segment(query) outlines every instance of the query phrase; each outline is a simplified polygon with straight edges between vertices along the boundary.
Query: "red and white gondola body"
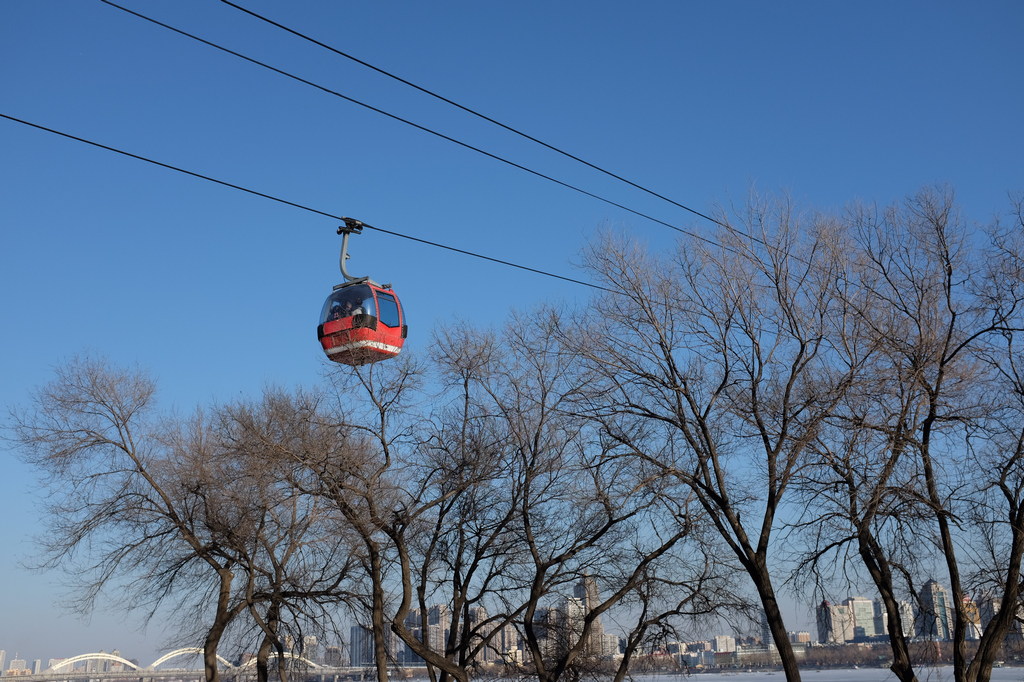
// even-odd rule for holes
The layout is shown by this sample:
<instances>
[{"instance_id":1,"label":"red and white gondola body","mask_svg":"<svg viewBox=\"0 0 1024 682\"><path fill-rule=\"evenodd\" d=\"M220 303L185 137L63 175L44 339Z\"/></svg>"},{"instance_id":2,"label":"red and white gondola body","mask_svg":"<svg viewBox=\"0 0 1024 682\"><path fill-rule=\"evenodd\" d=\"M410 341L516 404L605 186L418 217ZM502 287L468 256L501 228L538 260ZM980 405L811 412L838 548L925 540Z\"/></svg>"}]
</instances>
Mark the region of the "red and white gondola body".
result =
<instances>
[{"instance_id":1,"label":"red and white gondola body","mask_svg":"<svg viewBox=\"0 0 1024 682\"><path fill-rule=\"evenodd\" d=\"M338 286L324 303L318 328L318 338L327 357L332 361L355 366L367 364L395 357L400 352L407 334L407 328L400 302L391 289L366 281Z\"/></svg>"}]
</instances>

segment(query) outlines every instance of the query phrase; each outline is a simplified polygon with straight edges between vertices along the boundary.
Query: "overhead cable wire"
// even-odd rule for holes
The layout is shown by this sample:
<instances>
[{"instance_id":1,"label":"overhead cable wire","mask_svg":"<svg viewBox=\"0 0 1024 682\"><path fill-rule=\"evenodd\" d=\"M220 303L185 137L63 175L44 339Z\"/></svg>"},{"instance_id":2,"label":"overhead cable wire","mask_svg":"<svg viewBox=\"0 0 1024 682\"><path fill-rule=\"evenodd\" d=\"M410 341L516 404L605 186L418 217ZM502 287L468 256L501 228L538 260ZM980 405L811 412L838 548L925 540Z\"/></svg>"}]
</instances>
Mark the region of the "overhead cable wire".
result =
<instances>
[{"instance_id":1,"label":"overhead cable wire","mask_svg":"<svg viewBox=\"0 0 1024 682\"><path fill-rule=\"evenodd\" d=\"M690 213L727 229L733 229L718 220L626 178L522 131L419 85L296 30L286 26L228 0L220 0L225 4L253 17L390 78L479 118L604 174L669 203Z\"/></svg>"},{"instance_id":2,"label":"overhead cable wire","mask_svg":"<svg viewBox=\"0 0 1024 682\"><path fill-rule=\"evenodd\" d=\"M21 124L138 160L260 197L322 216L344 222L344 217L249 188L123 150L22 119L0 112L0 117ZM618 293L610 289L599 285L515 263L436 242L389 230L364 224L364 228L434 247L518 269L611 293Z\"/></svg>"},{"instance_id":3,"label":"overhead cable wire","mask_svg":"<svg viewBox=\"0 0 1024 682\"><path fill-rule=\"evenodd\" d=\"M771 248L768 243L752 234L741 232L731 225L692 208L558 147L435 92L305 34L228 0L220 0L225 4L255 18L412 88L528 140L675 206L762 246ZM588 195L691 237L730 251L734 249L668 223L552 179L557 183ZM801 259L793 256L797 261L807 263ZM107 0L102 1L117 6ZM486 152L481 152L496 158Z\"/></svg>"},{"instance_id":4,"label":"overhead cable wire","mask_svg":"<svg viewBox=\"0 0 1024 682\"><path fill-rule=\"evenodd\" d=\"M669 228L692 238L703 241L715 246L721 246L712 240L606 198L522 165L424 126L301 77L192 34L115 3L110 0L100 0L105 4L236 57L372 111L485 156L561 186Z\"/></svg>"}]
</instances>

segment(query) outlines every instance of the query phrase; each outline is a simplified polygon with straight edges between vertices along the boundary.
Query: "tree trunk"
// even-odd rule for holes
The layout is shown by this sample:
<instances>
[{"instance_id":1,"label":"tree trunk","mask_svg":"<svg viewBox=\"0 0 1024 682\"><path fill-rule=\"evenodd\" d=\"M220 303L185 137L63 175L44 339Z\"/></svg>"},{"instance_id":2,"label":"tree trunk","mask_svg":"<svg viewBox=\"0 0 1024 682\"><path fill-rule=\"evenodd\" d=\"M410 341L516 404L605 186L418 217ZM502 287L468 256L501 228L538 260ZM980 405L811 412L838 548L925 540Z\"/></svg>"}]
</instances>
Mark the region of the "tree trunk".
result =
<instances>
[{"instance_id":1,"label":"tree trunk","mask_svg":"<svg viewBox=\"0 0 1024 682\"><path fill-rule=\"evenodd\" d=\"M883 551L864 523L858 526L858 541L859 553L873 580L885 605L888 624L890 646L893 654L893 660L890 669L901 682L918 682L909 656L906 635L902 630L902 622L895 596L891 572Z\"/></svg>"},{"instance_id":2,"label":"tree trunk","mask_svg":"<svg viewBox=\"0 0 1024 682\"><path fill-rule=\"evenodd\" d=\"M288 665L288 660L285 655L280 639L276 639L275 644L278 651L277 662L278 660L278 665L277 665L280 682L288 682L289 678Z\"/></svg>"},{"instance_id":3,"label":"tree trunk","mask_svg":"<svg viewBox=\"0 0 1024 682\"><path fill-rule=\"evenodd\" d=\"M268 682L269 678L269 668L268 664L271 645L271 639L265 634L258 651L256 660L257 678L257 682Z\"/></svg>"},{"instance_id":4,"label":"tree trunk","mask_svg":"<svg viewBox=\"0 0 1024 682\"><path fill-rule=\"evenodd\" d=\"M791 643L785 628L785 624L772 587L765 557L758 555L754 570L749 571L758 591L761 602L766 615L770 631L775 643L786 678L788 682L797 682L801 681L799 666Z\"/></svg>"},{"instance_id":5,"label":"tree trunk","mask_svg":"<svg viewBox=\"0 0 1024 682\"><path fill-rule=\"evenodd\" d=\"M378 546L374 541L367 542L370 555L372 590L372 601L371 624L373 636L377 677L377 682L388 682L387 657L387 635L384 624L384 592L382 584L382 563Z\"/></svg>"},{"instance_id":6,"label":"tree trunk","mask_svg":"<svg viewBox=\"0 0 1024 682\"><path fill-rule=\"evenodd\" d=\"M231 584L234 576L232 572L226 568L220 568L218 572L220 583L218 598L214 621L209 631L204 644L204 663L206 682L220 682L217 657L217 653L220 640L233 615L229 609Z\"/></svg>"},{"instance_id":7,"label":"tree trunk","mask_svg":"<svg viewBox=\"0 0 1024 682\"><path fill-rule=\"evenodd\" d=\"M1021 564L1024 559L1024 509L1018 507L1015 514L1010 517L1012 529L1011 555L1008 564L1009 568L1000 610L988 625L982 635L977 651L966 672L966 682L989 682L994 663L1005 638L1015 620L1019 606L1022 587L1020 569Z\"/></svg>"},{"instance_id":8,"label":"tree trunk","mask_svg":"<svg viewBox=\"0 0 1024 682\"><path fill-rule=\"evenodd\" d=\"M269 656L271 649L275 644L279 608L277 604L273 604L268 611L264 636L257 654L256 662L257 674L257 682L268 682L269 678Z\"/></svg>"}]
</instances>

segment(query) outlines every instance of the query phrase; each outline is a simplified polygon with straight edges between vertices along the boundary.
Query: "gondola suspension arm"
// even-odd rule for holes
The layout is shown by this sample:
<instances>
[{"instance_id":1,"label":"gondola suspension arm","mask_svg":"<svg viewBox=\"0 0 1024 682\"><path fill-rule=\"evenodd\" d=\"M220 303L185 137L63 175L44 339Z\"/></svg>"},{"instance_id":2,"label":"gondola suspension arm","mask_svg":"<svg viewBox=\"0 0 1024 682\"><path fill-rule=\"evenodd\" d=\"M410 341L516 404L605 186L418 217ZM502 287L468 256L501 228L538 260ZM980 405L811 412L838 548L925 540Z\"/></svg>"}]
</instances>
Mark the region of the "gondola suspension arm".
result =
<instances>
[{"instance_id":1,"label":"gondola suspension arm","mask_svg":"<svg viewBox=\"0 0 1024 682\"><path fill-rule=\"evenodd\" d=\"M369 277L353 277L347 272L346 265L346 261L349 257L347 252L348 242L350 234L361 234L364 225L361 221L350 218L343 217L344 225L339 226L337 232L343 237L340 258L340 269L343 276L347 282L354 282L367 281Z\"/></svg>"}]
</instances>

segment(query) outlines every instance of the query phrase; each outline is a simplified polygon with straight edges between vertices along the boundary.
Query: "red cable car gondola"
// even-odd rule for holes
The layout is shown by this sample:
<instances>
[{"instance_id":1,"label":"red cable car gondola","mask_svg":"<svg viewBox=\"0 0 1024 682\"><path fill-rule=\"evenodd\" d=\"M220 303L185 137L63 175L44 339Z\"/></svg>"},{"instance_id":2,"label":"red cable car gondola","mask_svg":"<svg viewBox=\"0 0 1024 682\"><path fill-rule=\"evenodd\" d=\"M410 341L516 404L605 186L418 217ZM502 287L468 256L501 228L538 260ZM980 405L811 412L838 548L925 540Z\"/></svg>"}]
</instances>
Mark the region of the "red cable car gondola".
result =
<instances>
[{"instance_id":1,"label":"red cable car gondola","mask_svg":"<svg viewBox=\"0 0 1024 682\"><path fill-rule=\"evenodd\" d=\"M403 309L390 284L381 285L365 277L350 277L345 268L349 233L361 233L364 223L345 217L345 225L338 228L338 233L343 235L340 263L341 270L346 282L335 286L322 307L317 336L329 360L356 366L396 357L401 350L407 333Z\"/></svg>"}]
</instances>

